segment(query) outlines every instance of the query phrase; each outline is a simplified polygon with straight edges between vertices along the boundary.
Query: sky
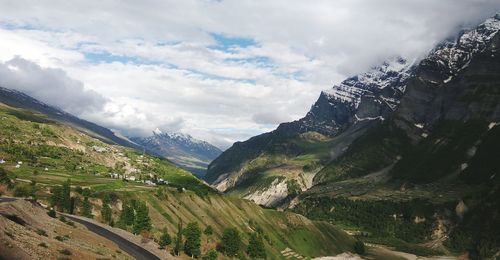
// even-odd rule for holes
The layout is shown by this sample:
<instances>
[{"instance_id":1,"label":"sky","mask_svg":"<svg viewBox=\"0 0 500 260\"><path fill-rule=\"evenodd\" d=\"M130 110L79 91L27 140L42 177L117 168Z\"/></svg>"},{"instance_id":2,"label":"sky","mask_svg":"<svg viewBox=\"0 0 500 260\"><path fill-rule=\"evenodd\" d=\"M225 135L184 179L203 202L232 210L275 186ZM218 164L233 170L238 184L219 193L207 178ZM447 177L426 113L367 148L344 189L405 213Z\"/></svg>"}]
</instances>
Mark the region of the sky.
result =
<instances>
[{"instance_id":1,"label":"sky","mask_svg":"<svg viewBox=\"0 0 500 260\"><path fill-rule=\"evenodd\" d=\"M500 10L500 0L334 0L299 1L291 0L184 0L180 1L166 0L45 1L1 0L0 5L0 86L17 89L78 116L112 129L126 136L149 136L155 128L170 132L181 132L209 142L223 149L228 148L234 141L242 141L261 133L273 130L280 123L299 119L305 115L322 90L326 89L348 77L364 71L394 57L401 56L410 59L420 59L439 42L456 34L461 28L474 26Z\"/></svg>"}]
</instances>

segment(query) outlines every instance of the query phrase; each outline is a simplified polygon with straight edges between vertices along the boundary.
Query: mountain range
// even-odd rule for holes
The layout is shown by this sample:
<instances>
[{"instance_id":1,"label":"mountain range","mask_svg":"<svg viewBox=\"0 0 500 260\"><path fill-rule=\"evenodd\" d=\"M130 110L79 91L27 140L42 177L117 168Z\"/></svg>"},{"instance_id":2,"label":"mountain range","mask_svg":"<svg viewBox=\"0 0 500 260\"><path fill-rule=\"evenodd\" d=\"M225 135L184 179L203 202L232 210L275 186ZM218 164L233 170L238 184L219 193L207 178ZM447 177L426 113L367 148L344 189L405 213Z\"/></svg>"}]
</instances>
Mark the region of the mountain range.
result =
<instances>
[{"instance_id":1,"label":"mountain range","mask_svg":"<svg viewBox=\"0 0 500 260\"><path fill-rule=\"evenodd\" d=\"M135 137L127 138L117 134L109 129L88 121L81 119L54 106L44 103L21 92L16 90L0 87L0 102L16 108L22 108L38 112L45 115L50 119L62 123L69 124L78 129L87 133L94 137L111 144L116 144L140 150L145 150L150 153L170 160L176 164L190 171L199 177L203 176L209 163L219 155L222 151L218 148L204 141L198 140L188 135L177 133L170 134L162 132L157 128L150 137Z\"/></svg>"},{"instance_id":2,"label":"mountain range","mask_svg":"<svg viewBox=\"0 0 500 260\"><path fill-rule=\"evenodd\" d=\"M350 78L322 93L305 117L293 122L280 124L276 130L236 143L209 165L205 180L221 191L250 199L262 205L296 211L311 218L331 221L366 235L371 240L400 246L406 243L426 244L430 248L450 252L469 250L470 257L490 257L498 252L499 246L500 215L499 208L500 184L498 155L500 142L500 15L497 14L474 28L464 30L453 39L440 43L421 60L412 62L398 56L364 73Z\"/></svg>"},{"instance_id":3,"label":"mountain range","mask_svg":"<svg viewBox=\"0 0 500 260\"><path fill-rule=\"evenodd\" d=\"M137 144L143 147L147 151L168 159L180 166L190 171L199 177L203 177L210 162L223 152L218 148L205 141L196 139L187 134L177 133L164 133L158 128L153 131L153 135L149 137L131 137L130 139Z\"/></svg>"}]
</instances>

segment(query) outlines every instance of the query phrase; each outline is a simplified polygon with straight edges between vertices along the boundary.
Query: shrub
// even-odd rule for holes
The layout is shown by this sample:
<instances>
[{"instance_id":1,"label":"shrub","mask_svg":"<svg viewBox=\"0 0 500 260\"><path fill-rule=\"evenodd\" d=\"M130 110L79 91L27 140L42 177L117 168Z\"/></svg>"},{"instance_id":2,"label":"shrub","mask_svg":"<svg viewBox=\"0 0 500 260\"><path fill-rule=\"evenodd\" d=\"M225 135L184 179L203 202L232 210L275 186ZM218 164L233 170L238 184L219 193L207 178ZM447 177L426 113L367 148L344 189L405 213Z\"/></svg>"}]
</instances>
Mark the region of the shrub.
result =
<instances>
[{"instance_id":1,"label":"shrub","mask_svg":"<svg viewBox=\"0 0 500 260\"><path fill-rule=\"evenodd\" d=\"M63 241L67 240L68 238L63 236L59 236L59 235L55 237L55 239L62 242Z\"/></svg>"},{"instance_id":2,"label":"shrub","mask_svg":"<svg viewBox=\"0 0 500 260\"><path fill-rule=\"evenodd\" d=\"M52 208L48 211L47 215L53 218L56 218L56 211Z\"/></svg>"},{"instance_id":3,"label":"shrub","mask_svg":"<svg viewBox=\"0 0 500 260\"><path fill-rule=\"evenodd\" d=\"M67 249L62 249L58 251L60 252L60 253L64 255L72 255L71 251Z\"/></svg>"},{"instance_id":4,"label":"shrub","mask_svg":"<svg viewBox=\"0 0 500 260\"><path fill-rule=\"evenodd\" d=\"M217 260L217 251L213 249L209 250L202 258L202 260Z\"/></svg>"},{"instance_id":5,"label":"shrub","mask_svg":"<svg viewBox=\"0 0 500 260\"><path fill-rule=\"evenodd\" d=\"M39 235L47 237L48 236L45 230L39 229L37 229L36 233Z\"/></svg>"},{"instance_id":6,"label":"shrub","mask_svg":"<svg viewBox=\"0 0 500 260\"><path fill-rule=\"evenodd\" d=\"M365 246L363 242L359 240L357 240L354 244L353 248L355 253L359 254L360 255L364 255L366 251L365 248Z\"/></svg>"},{"instance_id":7,"label":"shrub","mask_svg":"<svg viewBox=\"0 0 500 260\"><path fill-rule=\"evenodd\" d=\"M172 241L171 237L168 233L166 229L165 229L160 238L159 243L160 249L164 249L167 245L170 245Z\"/></svg>"}]
</instances>

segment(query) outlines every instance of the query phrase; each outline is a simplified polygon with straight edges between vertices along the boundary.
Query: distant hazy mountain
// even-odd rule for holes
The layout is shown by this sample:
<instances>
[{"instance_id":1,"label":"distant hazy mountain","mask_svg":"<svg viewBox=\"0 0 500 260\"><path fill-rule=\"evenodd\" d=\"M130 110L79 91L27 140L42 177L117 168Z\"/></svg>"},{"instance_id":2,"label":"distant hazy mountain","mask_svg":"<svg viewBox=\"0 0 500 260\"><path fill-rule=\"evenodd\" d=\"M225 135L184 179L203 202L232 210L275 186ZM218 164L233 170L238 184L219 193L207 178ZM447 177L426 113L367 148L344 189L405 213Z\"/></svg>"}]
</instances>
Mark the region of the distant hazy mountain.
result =
<instances>
[{"instance_id":1,"label":"distant hazy mountain","mask_svg":"<svg viewBox=\"0 0 500 260\"><path fill-rule=\"evenodd\" d=\"M221 150L208 142L196 139L187 134L177 133L165 133L158 129L155 129L152 136L144 138L138 137L133 137L129 139L142 146L148 151L168 159L180 166L192 172L200 177L204 176L208 165L211 161L221 154Z\"/></svg>"}]
</instances>

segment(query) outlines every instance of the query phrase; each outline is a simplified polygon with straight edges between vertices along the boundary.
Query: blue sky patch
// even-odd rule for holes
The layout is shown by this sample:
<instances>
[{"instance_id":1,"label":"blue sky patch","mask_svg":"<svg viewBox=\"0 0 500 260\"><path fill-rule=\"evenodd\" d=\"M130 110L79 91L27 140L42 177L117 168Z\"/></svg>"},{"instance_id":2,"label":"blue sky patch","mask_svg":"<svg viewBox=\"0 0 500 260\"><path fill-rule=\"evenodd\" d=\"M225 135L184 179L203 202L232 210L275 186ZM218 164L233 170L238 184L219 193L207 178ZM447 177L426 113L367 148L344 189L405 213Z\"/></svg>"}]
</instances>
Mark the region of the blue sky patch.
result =
<instances>
[{"instance_id":1,"label":"blue sky patch","mask_svg":"<svg viewBox=\"0 0 500 260\"><path fill-rule=\"evenodd\" d=\"M165 64L165 63L147 59L145 59L138 57L122 55L117 55L107 52L83 52L85 59L89 62L94 64L103 63L108 63L117 62L125 64L130 63L136 64L153 65L166 65L172 68L172 64Z\"/></svg>"},{"instance_id":2,"label":"blue sky patch","mask_svg":"<svg viewBox=\"0 0 500 260\"><path fill-rule=\"evenodd\" d=\"M216 44L212 46L209 46L210 48L222 50L226 51L230 51L231 47L239 47L244 48L255 45L258 43L256 41L250 38L229 36L224 34L216 33L210 33L211 37L216 41Z\"/></svg>"}]
</instances>

